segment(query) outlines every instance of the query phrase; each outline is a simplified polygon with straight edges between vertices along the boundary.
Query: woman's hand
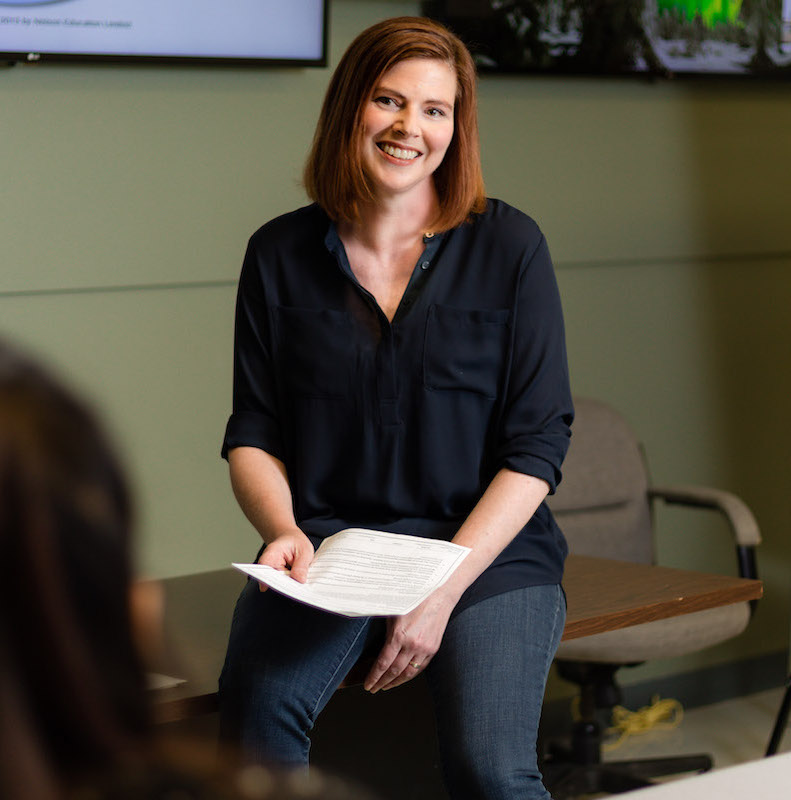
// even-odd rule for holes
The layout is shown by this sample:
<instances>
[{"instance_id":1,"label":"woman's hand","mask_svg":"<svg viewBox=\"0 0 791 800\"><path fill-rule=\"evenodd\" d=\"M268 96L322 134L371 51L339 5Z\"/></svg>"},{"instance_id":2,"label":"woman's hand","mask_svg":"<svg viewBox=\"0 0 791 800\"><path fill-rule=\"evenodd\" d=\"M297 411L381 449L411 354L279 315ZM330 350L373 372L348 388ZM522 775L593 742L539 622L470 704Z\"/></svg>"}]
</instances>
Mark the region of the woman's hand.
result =
<instances>
[{"instance_id":1,"label":"woman's hand","mask_svg":"<svg viewBox=\"0 0 791 800\"><path fill-rule=\"evenodd\" d=\"M279 535L269 542L258 560L259 564L270 566L280 571L289 571L291 577L301 583L306 582L308 570L314 555L313 544L301 530L297 529ZM260 591L266 591L267 587L263 583L259 583Z\"/></svg>"},{"instance_id":2,"label":"woman's hand","mask_svg":"<svg viewBox=\"0 0 791 800\"><path fill-rule=\"evenodd\" d=\"M451 613L455 605L451 599L437 590L415 609L406 615L388 618L386 642L364 682L364 688L372 693L394 688L410 680L423 670L438 650Z\"/></svg>"},{"instance_id":3,"label":"woman's hand","mask_svg":"<svg viewBox=\"0 0 791 800\"><path fill-rule=\"evenodd\" d=\"M292 496L284 463L260 448L242 446L231 449L228 454L232 487L241 508L267 544L257 563L290 573L292 578L302 583L306 581L308 568L314 556L313 544L297 525L294 517ZM259 582L260 591L266 591L267 587Z\"/></svg>"}]
</instances>

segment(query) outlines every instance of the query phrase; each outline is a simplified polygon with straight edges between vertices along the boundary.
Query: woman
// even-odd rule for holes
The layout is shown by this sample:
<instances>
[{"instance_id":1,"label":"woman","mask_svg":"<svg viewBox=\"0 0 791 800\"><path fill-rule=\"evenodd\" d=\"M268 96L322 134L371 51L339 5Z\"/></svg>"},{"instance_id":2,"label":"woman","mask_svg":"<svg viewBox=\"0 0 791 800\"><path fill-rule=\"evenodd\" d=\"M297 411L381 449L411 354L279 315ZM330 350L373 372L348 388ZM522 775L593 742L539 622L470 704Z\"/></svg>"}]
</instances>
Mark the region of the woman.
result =
<instances>
[{"instance_id":1,"label":"woman","mask_svg":"<svg viewBox=\"0 0 791 800\"><path fill-rule=\"evenodd\" d=\"M237 305L233 411L223 446L237 500L265 542L258 560L304 581L315 548L323 538L351 525L444 539L472 548L450 580L407 616L386 619L346 619L309 608L248 584L237 603L220 689L222 734L240 742L252 758L296 765L308 762L309 731L325 704L363 652L378 650L363 686L372 693L392 689L425 671L434 697L446 783L453 798L547 798L536 763L536 734L546 676L564 625L565 606L560 584L566 545L543 500L556 487L572 421L561 309L546 242L534 222L514 209L484 197L478 148L474 65L462 43L438 23L422 18L397 18L374 25L352 42L330 81L305 172L305 185L314 204L269 222L251 238L242 272Z\"/></svg>"},{"instance_id":2,"label":"woman","mask_svg":"<svg viewBox=\"0 0 791 800\"><path fill-rule=\"evenodd\" d=\"M288 777L261 770L241 771L218 763L213 746L207 759L208 748L155 739L145 675L138 649L138 635L153 633L148 615L150 595L146 586L131 583L130 503L124 474L91 410L46 371L0 342L0 796L5 800L29 800L181 798L185 800L281 800L320 795L338 800L361 797L355 790L321 776L297 785Z\"/></svg>"}]
</instances>

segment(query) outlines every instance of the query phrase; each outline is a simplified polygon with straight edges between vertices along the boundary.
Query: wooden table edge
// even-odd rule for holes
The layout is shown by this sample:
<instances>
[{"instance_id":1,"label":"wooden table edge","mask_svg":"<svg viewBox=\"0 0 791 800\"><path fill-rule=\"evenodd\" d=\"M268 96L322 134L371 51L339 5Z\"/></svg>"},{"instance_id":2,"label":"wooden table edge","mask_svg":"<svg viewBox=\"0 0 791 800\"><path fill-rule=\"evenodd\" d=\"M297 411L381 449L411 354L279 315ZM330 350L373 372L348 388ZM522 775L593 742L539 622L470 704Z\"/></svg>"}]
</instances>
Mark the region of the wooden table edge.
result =
<instances>
[{"instance_id":1,"label":"wooden table edge","mask_svg":"<svg viewBox=\"0 0 791 800\"><path fill-rule=\"evenodd\" d=\"M625 606L606 612L596 608L588 616L570 605L569 614L562 639L564 641L682 615L738 603L758 600L763 594L763 581L718 574L702 573L690 570L645 564L636 566L643 568L653 576L664 576L670 584L675 577L688 581L698 577L702 580L719 584L709 589L682 594L672 593L667 598L648 604L636 602L633 608ZM570 555L566 564L578 569L589 565L592 570L602 567L608 569L621 567L632 571L636 565L632 562L619 562L614 560L585 556Z\"/></svg>"}]
</instances>

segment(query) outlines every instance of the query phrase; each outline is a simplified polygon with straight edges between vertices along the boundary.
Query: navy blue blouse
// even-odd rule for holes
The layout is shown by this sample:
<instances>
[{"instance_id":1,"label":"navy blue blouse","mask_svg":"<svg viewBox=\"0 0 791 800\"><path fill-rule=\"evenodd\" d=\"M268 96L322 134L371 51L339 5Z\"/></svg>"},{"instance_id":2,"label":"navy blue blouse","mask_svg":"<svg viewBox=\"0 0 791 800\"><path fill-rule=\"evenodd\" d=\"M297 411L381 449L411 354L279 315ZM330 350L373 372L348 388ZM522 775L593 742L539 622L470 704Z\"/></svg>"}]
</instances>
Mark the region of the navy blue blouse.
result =
<instances>
[{"instance_id":1,"label":"navy blue blouse","mask_svg":"<svg viewBox=\"0 0 791 800\"><path fill-rule=\"evenodd\" d=\"M544 479L554 492L568 445L573 415L559 295L546 241L533 220L501 201L489 200L485 212L447 233L425 236L425 247L391 323L354 276L334 225L316 204L271 220L251 237L241 274L236 311L233 412L228 423L222 453L238 446L258 446L286 465L298 524L314 543L346 527L356 526L450 540L496 473L503 467ZM545 504L464 595L455 611L488 596L517 587L561 582L567 544Z\"/></svg>"}]
</instances>

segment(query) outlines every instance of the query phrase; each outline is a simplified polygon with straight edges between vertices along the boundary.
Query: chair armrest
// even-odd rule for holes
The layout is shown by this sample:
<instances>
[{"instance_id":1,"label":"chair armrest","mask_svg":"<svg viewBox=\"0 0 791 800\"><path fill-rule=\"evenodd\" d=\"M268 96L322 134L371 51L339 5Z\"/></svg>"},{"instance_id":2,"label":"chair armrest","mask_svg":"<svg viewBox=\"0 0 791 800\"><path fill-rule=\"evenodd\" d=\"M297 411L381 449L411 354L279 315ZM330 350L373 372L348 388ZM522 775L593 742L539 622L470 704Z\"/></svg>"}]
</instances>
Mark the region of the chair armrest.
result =
<instances>
[{"instance_id":1,"label":"chair armrest","mask_svg":"<svg viewBox=\"0 0 791 800\"><path fill-rule=\"evenodd\" d=\"M756 520L750 509L738 496L726 491L707 487L689 486L659 486L648 489L648 495L651 500L660 499L669 504L676 504L719 511L726 517L736 542L736 552L740 576L744 578L757 579L758 575L755 553L755 547L761 543L760 531ZM754 611L757 601L750 601L751 615Z\"/></svg>"},{"instance_id":2,"label":"chair armrest","mask_svg":"<svg viewBox=\"0 0 791 800\"><path fill-rule=\"evenodd\" d=\"M729 523L738 547L754 547L761 543L761 535L756 519L746 504L738 497L730 492L706 487L688 486L661 486L649 488L649 498L660 499L669 504L678 504L716 510L724 514Z\"/></svg>"}]
</instances>

